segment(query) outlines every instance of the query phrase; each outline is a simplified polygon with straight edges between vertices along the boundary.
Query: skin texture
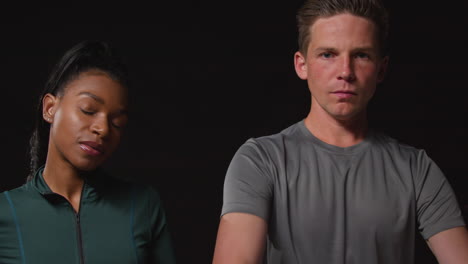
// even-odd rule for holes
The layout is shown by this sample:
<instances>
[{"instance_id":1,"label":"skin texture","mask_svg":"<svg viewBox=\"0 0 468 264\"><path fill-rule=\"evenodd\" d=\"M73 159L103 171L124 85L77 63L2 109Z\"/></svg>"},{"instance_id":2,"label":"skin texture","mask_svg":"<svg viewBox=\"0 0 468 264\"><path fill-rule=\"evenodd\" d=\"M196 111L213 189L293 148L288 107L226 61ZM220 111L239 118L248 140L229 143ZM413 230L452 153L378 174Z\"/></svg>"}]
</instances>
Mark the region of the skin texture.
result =
<instances>
[{"instance_id":1,"label":"skin texture","mask_svg":"<svg viewBox=\"0 0 468 264\"><path fill-rule=\"evenodd\" d=\"M468 263L468 233L465 227L457 227L440 232L429 238L427 242L432 251L440 264L463 264Z\"/></svg>"},{"instance_id":2,"label":"skin texture","mask_svg":"<svg viewBox=\"0 0 468 264\"><path fill-rule=\"evenodd\" d=\"M311 27L311 40L308 47L306 56L297 51L294 58L296 72L300 78L307 81L311 94L311 108L306 120L306 125L311 132L320 139L330 144L342 147L347 147L358 143L363 140L367 129L366 108L376 89L376 85L383 80L388 61L387 57L380 57L375 24L364 18L348 14L340 14L330 17L318 19Z\"/></svg>"},{"instance_id":3,"label":"skin texture","mask_svg":"<svg viewBox=\"0 0 468 264\"><path fill-rule=\"evenodd\" d=\"M51 190L65 197L74 207L75 211L79 211L79 204L83 182L81 174L94 170L106 160L115 150L119 144L124 127L127 121L127 90L103 72L92 71L83 73L65 87L63 94L56 96L47 93L43 99L43 115L45 120L51 124L47 157L43 175Z\"/></svg>"},{"instance_id":4,"label":"skin texture","mask_svg":"<svg viewBox=\"0 0 468 264\"><path fill-rule=\"evenodd\" d=\"M267 224L265 220L257 216L244 213L229 213L221 217L215 249L213 264L248 264L261 263L265 246L267 230Z\"/></svg>"},{"instance_id":5,"label":"skin texture","mask_svg":"<svg viewBox=\"0 0 468 264\"><path fill-rule=\"evenodd\" d=\"M329 115L338 120L345 120L350 119L357 115L362 114L373 95L377 84L383 77L382 67L375 35L376 28L372 22L366 19L348 14L343 14L331 17L318 19L311 29L312 40L309 44L306 58L299 52L295 54L296 66L297 73L300 78L307 81L315 106L311 109L320 108ZM339 94L333 93L340 91L354 93L348 98L340 98Z\"/></svg>"}]
</instances>

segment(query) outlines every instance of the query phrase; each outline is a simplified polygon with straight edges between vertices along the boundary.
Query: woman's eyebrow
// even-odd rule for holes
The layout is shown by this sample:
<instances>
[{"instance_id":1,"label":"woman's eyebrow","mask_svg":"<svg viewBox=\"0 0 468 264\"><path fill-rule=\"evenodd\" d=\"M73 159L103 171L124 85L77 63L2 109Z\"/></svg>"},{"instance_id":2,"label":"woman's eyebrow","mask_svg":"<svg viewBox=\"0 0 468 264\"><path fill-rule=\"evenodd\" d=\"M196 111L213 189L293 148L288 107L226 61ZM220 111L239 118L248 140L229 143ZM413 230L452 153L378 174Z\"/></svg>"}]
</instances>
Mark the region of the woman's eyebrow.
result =
<instances>
[{"instance_id":1,"label":"woman's eyebrow","mask_svg":"<svg viewBox=\"0 0 468 264\"><path fill-rule=\"evenodd\" d=\"M105 102L102 98L96 95L89 92L80 92L78 95L78 96L83 95L84 95L88 96L92 98L98 102L102 104L106 103Z\"/></svg>"}]
</instances>

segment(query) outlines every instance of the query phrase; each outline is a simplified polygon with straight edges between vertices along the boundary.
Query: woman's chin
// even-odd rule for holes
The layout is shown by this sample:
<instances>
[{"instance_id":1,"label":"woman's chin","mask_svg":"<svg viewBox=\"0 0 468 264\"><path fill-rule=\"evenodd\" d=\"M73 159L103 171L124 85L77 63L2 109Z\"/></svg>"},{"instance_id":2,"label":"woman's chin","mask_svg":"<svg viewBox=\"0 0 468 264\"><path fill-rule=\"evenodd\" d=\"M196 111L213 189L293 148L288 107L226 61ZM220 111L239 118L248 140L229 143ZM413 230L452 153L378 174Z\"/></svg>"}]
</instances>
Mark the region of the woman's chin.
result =
<instances>
[{"instance_id":1,"label":"woman's chin","mask_svg":"<svg viewBox=\"0 0 468 264\"><path fill-rule=\"evenodd\" d=\"M79 171L86 172L88 172L93 171L99 167L102 163L103 162L92 162L86 161L88 162L79 162L72 165Z\"/></svg>"}]
</instances>

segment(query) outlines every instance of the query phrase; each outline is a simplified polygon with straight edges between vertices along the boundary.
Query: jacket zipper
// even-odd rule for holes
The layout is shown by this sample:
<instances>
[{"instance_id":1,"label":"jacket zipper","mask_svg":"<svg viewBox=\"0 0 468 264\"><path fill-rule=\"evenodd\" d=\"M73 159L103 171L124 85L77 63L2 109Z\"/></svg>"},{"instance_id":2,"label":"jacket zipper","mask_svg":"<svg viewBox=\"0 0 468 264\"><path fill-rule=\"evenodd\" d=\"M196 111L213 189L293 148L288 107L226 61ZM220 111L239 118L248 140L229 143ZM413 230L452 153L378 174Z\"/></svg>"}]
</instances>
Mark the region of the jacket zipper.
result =
<instances>
[{"instance_id":1,"label":"jacket zipper","mask_svg":"<svg viewBox=\"0 0 468 264\"><path fill-rule=\"evenodd\" d=\"M75 214L76 218L76 226L77 238L79 254L79 262L80 264L84 264L84 258L82 241L81 228L80 221L80 217L79 213L77 213Z\"/></svg>"}]
</instances>

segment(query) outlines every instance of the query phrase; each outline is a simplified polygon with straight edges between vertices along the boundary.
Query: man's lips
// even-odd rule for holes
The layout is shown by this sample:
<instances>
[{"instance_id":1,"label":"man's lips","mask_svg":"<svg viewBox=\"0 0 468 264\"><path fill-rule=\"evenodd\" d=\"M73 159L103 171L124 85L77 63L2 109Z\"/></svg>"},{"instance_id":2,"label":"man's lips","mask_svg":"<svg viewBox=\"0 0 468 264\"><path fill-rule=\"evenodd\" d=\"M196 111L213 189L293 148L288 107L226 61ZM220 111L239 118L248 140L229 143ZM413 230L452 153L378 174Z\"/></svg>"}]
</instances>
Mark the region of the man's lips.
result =
<instances>
[{"instance_id":1,"label":"man's lips","mask_svg":"<svg viewBox=\"0 0 468 264\"><path fill-rule=\"evenodd\" d=\"M355 92L351 91L335 91L331 93L337 96L337 97L345 99L357 95Z\"/></svg>"},{"instance_id":2,"label":"man's lips","mask_svg":"<svg viewBox=\"0 0 468 264\"><path fill-rule=\"evenodd\" d=\"M100 155L104 153L104 150L103 145L93 141L81 141L80 143L79 141L80 147L80 148L88 154L93 156Z\"/></svg>"}]
</instances>

